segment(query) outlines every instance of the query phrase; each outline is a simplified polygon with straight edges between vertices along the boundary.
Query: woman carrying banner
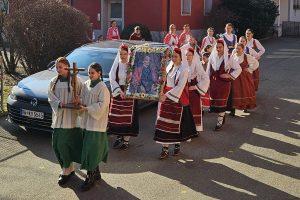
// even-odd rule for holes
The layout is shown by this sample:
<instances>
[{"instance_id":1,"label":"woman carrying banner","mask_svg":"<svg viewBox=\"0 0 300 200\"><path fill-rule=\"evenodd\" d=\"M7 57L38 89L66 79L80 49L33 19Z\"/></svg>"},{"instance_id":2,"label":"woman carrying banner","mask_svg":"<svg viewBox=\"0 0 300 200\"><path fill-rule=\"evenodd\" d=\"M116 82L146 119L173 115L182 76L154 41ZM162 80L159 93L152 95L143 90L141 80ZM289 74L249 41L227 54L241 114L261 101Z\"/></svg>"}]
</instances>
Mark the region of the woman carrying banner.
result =
<instances>
[{"instance_id":1,"label":"woman carrying banner","mask_svg":"<svg viewBox=\"0 0 300 200\"><path fill-rule=\"evenodd\" d=\"M190 109L190 104L188 94L188 87L187 82L189 73L187 66L182 64L182 56L180 48L175 48L173 54L172 58L172 62L168 65L166 71L167 73L166 82L163 94L160 99L161 103L158 110L158 114L156 124L155 135L154 140L158 143L162 144L162 151L160 156L161 160L169 156L169 145L175 144L174 153L175 156L180 153L180 142L188 140L198 135L196 129L194 121L193 116Z\"/></svg>"},{"instance_id":2,"label":"woman carrying banner","mask_svg":"<svg viewBox=\"0 0 300 200\"><path fill-rule=\"evenodd\" d=\"M117 149L126 150L129 148L129 141L131 136L135 137L138 136L139 131L138 108L136 100L126 98L124 90L127 76L127 72L129 59L129 47L124 44L120 46L118 55L115 60L109 74L112 96L109 115L108 132L109 133L117 136L116 140L113 145L113 148Z\"/></svg>"}]
</instances>

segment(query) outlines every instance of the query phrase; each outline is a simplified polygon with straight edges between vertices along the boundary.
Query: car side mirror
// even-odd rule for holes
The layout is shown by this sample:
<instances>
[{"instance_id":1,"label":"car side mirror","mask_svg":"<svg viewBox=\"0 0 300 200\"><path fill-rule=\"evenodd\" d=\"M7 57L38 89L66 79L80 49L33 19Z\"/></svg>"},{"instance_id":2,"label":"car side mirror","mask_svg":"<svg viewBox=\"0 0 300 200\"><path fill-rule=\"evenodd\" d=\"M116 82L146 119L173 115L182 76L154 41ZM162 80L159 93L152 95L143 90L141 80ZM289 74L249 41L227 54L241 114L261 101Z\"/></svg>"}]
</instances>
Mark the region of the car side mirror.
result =
<instances>
[{"instance_id":1,"label":"car side mirror","mask_svg":"<svg viewBox=\"0 0 300 200\"><path fill-rule=\"evenodd\" d=\"M55 61L51 61L47 66L47 69L50 69L54 67L55 63Z\"/></svg>"}]
</instances>

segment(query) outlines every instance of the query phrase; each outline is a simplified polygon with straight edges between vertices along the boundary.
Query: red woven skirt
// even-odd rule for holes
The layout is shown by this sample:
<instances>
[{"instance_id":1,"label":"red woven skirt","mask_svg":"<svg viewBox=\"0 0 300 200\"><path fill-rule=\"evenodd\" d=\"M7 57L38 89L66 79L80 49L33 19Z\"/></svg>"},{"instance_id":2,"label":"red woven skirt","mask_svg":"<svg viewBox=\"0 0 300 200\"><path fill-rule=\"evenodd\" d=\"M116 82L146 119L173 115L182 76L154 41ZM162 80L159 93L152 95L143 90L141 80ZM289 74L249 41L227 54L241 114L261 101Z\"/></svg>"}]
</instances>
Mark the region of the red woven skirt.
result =
<instances>
[{"instance_id":1,"label":"red woven skirt","mask_svg":"<svg viewBox=\"0 0 300 200\"><path fill-rule=\"evenodd\" d=\"M136 104L136 100L130 99L122 99L118 96L119 97L112 98L111 101L109 116L108 127L108 133L116 135L127 136L137 136L139 131L138 112L138 110Z\"/></svg>"},{"instance_id":2,"label":"red woven skirt","mask_svg":"<svg viewBox=\"0 0 300 200\"><path fill-rule=\"evenodd\" d=\"M217 76L211 76L210 83L210 94L211 102L210 100L211 105L211 109L209 109L213 112L224 112L226 111L227 103L230 92L231 86L231 82L220 78Z\"/></svg>"},{"instance_id":3,"label":"red woven skirt","mask_svg":"<svg viewBox=\"0 0 300 200\"><path fill-rule=\"evenodd\" d=\"M202 110L201 95L199 94L197 90L189 90L189 95L190 107L194 120L196 127L196 129L199 133L199 131L203 131L202 116Z\"/></svg>"},{"instance_id":4,"label":"red woven skirt","mask_svg":"<svg viewBox=\"0 0 300 200\"><path fill-rule=\"evenodd\" d=\"M233 92L232 97L232 107L238 109L243 110L248 109L252 109L256 107L256 102L255 87L252 74L247 71L247 69L243 69L243 70L237 79L234 80L232 84L232 88Z\"/></svg>"},{"instance_id":5,"label":"red woven skirt","mask_svg":"<svg viewBox=\"0 0 300 200\"><path fill-rule=\"evenodd\" d=\"M258 91L259 84L260 74L259 69L256 69L253 73L252 75L255 89L255 91Z\"/></svg>"}]
</instances>

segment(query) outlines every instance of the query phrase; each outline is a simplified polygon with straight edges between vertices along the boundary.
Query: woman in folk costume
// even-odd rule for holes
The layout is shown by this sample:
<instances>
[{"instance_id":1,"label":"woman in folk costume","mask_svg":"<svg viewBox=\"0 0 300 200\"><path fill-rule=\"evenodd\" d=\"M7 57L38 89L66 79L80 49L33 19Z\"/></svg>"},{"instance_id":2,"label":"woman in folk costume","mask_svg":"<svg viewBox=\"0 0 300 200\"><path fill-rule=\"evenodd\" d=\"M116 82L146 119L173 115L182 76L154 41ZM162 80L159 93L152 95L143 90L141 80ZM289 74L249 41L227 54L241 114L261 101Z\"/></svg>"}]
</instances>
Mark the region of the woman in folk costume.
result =
<instances>
[{"instance_id":1,"label":"woman in folk costume","mask_svg":"<svg viewBox=\"0 0 300 200\"><path fill-rule=\"evenodd\" d=\"M186 61L186 51L190 48L195 49L196 52L194 53L196 53L195 56L198 60L196 60L200 62L200 57L198 53L199 51L199 47L197 46L197 42L195 38L191 37L188 43L184 45L181 47L180 47L182 54L182 59L185 63Z\"/></svg>"},{"instance_id":2,"label":"woman in folk costume","mask_svg":"<svg viewBox=\"0 0 300 200\"><path fill-rule=\"evenodd\" d=\"M265 52L265 49L258 40L253 38L254 33L253 32L251 29L247 29L246 31L247 45L248 48L253 49L258 53L256 58L258 61ZM259 69L258 69L253 72L253 78L256 91L258 90L259 82Z\"/></svg>"},{"instance_id":3,"label":"woman in folk costume","mask_svg":"<svg viewBox=\"0 0 300 200\"><path fill-rule=\"evenodd\" d=\"M220 131L225 122L225 113L229 96L231 89L231 82L237 78L240 74L242 70L238 63L231 59L229 61L228 50L226 44L223 39L219 39L212 53L209 58L208 67L209 67L210 83L210 88L211 106L210 111L218 113L217 124L214 131Z\"/></svg>"},{"instance_id":4,"label":"woman in folk costume","mask_svg":"<svg viewBox=\"0 0 300 200\"><path fill-rule=\"evenodd\" d=\"M210 55L211 51L212 53L213 47L214 46L208 45L203 49L201 50L201 54L205 53L209 53Z\"/></svg>"},{"instance_id":5,"label":"woman in folk costume","mask_svg":"<svg viewBox=\"0 0 300 200\"><path fill-rule=\"evenodd\" d=\"M190 26L189 24L185 24L183 27L183 32L180 34L179 39L178 46L180 47L188 43L189 41L192 36L191 29L190 31Z\"/></svg>"},{"instance_id":6,"label":"woman in folk costume","mask_svg":"<svg viewBox=\"0 0 300 200\"><path fill-rule=\"evenodd\" d=\"M202 93L201 96L202 108L207 110L210 108L210 99L209 90L203 95ZM209 76L208 71L208 62L210 54L210 53L207 52L202 54L202 58L201 62L203 67L203 69L208 76Z\"/></svg>"},{"instance_id":7,"label":"woman in folk costume","mask_svg":"<svg viewBox=\"0 0 300 200\"><path fill-rule=\"evenodd\" d=\"M258 56L258 54L254 49L247 47L247 41L245 36L241 36L239 39L239 43L243 44L244 46L244 53L248 54L254 57L255 58L259 57ZM236 49L234 49L232 53L233 54L237 53L236 52Z\"/></svg>"},{"instance_id":8,"label":"woman in folk costume","mask_svg":"<svg viewBox=\"0 0 300 200\"><path fill-rule=\"evenodd\" d=\"M227 25L226 23L225 30L226 31L222 36L222 37L227 46L228 50L229 50L228 54L231 55L232 51L235 49L235 45L236 45L238 41L237 40L237 36L231 32L233 32L233 24L229 23Z\"/></svg>"},{"instance_id":9,"label":"woman in folk costume","mask_svg":"<svg viewBox=\"0 0 300 200\"><path fill-rule=\"evenodd\" d=\"M198 54L194 49L190 48L185 52L187 60L186 63L189 69L189 75L188 79L189 89L189 95L190 107L194 118L195 126L196 124L196 129L198 133L202 131L203 131L202 114L202 106L201 95L205 95L208 89L210 81L208 75L204 70L201 63L200 58Z\"/></svg>"},{"instance_id":10,"label":"woman in folk costume","mask_svg":"<svg viewBox=\"0 0 300 200\"><path fill-rule=\"evenodd\" d=\"M74 90L71 84L70 70L69 72L70 65L67 59L63 57L57 59L55 64L58 75L51 80L48 93L48 100L51 106L52 110L52 127L54 130L52 138L52 145L56 156L62 169L62 172L59 177L58 182L59 185L63 185L68 182L69 178L74 174L74 167L72 162L80 163L81 159L80 157L81 153L82 145L82 134L80 129L76 128L78 116L78 111L74 109L70 109L64 108L65 105L70 103L79 104L79 95L82 85L80 79L77 79L76 86L76 91L78 94L73 95ZM74 100L74 96L76 97Z\"/></svg>"},{"instance_id":11,"label":"woman in folk costume","mask_svg":"<svg viewBox=\"0 0 300 200\"><path fill-rule=\"evenodd\" d=\"M173 49L177 47L178 47L179 38L178 37L176 33L176 26L173 24L171 24L169 28L169 32L165 37L163 42L171 48Z\"/></svg>"},{"instance_id":12,"label":"woman in folk costume","mask_svg":"<svg viewBox=\"0 0 300 200\"><path fill-rule=\"evenodd\" d=\"M88 71L90 79L85 82L81 94L81 127L83 131L83 144L81 158L81 168L87 170L87 176L84 182L81 186L81 191L87 191L94 185L95 181L101 179L100 171L98 166L101 161L106 162L108 155L108 139L106 131L108 122L108 117L110 98L110 93L102 79L102 70L101 66L97 63L92 63L89 67Z\"/></svg>"},{"instance_id":13,"label":"woman in folk costume","mask_svg":"<svg viewBox=\"0 0 300 200\"><path fill-rule=\"evenodd\" d=\"M175 144L174 155L178 155L180 152L180 142L188 140L198 135L196 129L192 113L191 112L189 104L188 89L187 81L189 73L188 71L188 67L182 64L181 50L175 47L172 58L172 62L167 66L166 73L167 71L166 83L164 89L163 94L160 99L161 103L158 109L158 114L156 124L155 135L154 139L157 143L161 143L163 147L160 157L162 159L168 157L169 153L169 144Z\"/></svg>"},{"instance_id":14,"label":"woman in folk costume","mask_svg":"<svg viewBox=\"0 0 300 200\"><path fill-rule=\"evenodd\" d=\"M111 20L111 26L108 30L107 32L107 36L106 39L109 40L115 40L120 39L119 31L117 26L117 22L113 20L112 22Z\"/></svg>"},{"instance_id":15,"label":"woman in folk costume","mask_svg":"<svg viewBox=\"0 0 300 200\"><path fill-rule=\"evenodd\" d=\"M130 36L129 40L138 40L139 41L144 40L144 39L141 33L141 29L140 26L136 26L134 29L134 31Z\"/></svg>"},{"instance_id":16,"label":"woman in folk costume","mask_svg":"<svg viewBox=\"0 0 300 200\"><path fill-rule=\"evenodd\" d=\"M211 45L213 48L216 43L216 40L213 35L214 35L214 28L210 27L207 30L207 36L202 39L201 47L201 51L205 48L206 48L207 45Z\"/></svg>"},{"instance_id":17,"label":"woman in folk costume","mask_svg":"<svg viewBox=\"0 0 300 200\"><path fill-rule=\"evenodd\" d=\"M108 133L112 134L117 136L116 140L112 148L126 150L129 148L129 144L130 136L136 137L139 132L139 125L138 110L137 101L132 99L127 99L125 96L125 86L127 75L127 71L129 59L129 47L124 44L120 46L118 55L115 60L109 74L111 89L113 98L112 98L110 107L108 129Z\"/></svg>"},{"instance_id":18,"label":"woman in folk costume","mask_svg":"<svg viewBox=\"0 0 300 200\"><path fill-rule=\"evenodd\" d=\"M233 96L232 97L232 104L233 108L237 109L242 110L252 109L256 107L256 100L254 83L252 77L252 73L258 68L259 64L257 60L249 54L245 54L244 51L245 46L242 43L238 43L236 47L236 53L232 55L232 59L237 62L238 62L242 69L241 73L232 83Z\"/></svg>"}]
</instances>

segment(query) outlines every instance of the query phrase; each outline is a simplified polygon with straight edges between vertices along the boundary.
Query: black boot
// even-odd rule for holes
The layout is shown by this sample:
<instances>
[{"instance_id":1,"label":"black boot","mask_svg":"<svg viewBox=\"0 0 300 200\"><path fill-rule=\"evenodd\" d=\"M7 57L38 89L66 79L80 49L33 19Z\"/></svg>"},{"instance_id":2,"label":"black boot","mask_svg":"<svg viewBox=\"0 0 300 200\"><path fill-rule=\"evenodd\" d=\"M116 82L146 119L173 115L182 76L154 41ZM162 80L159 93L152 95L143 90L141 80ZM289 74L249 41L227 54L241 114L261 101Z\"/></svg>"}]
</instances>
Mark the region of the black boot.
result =
<instances>
[{"instance_id":1,"label":"black boot","mask_svg":"<svg viewBox=\"0 0 300 200\"><path fill-rule=\"evenodd\" d=\"M129 141L127 141L123 140L123 144L121 145L119 149L125 151L129 149Z\"/></svg>"},{"instance_id":2,"label":"black boot","mask_svg":"<svg viewBox=\"0 0 300 200\"><path fill-rule=\"evenodd\" d=\"M168 147L164 147L163 146L162 151L160 155L160 159L164 159L168 157L169 153L169 149L168 151L169 148Z\"/></svg>"},{"instance_id":3,"label":"black boot","mask_svg":"<svg viewBox=\"0 0 300 200\"><path fill-rule=\"evenodd\" d=\"M72 172L68 175L63 175L61 174L59 175L58 184L61 186L65 185L69 180L71 177L72 176L76 173L74 171Z\"/></svg>"},{"instance_id":4,"label":"black boot","mask_svg":"<svg viewBox=\"0 0 300 200\"><path fill-rule=\"evenodd\" d=\"M113 145L114 150L115 149L119 149L121 146L123 142L123 137L121 136L117 136L117 138Z\"/></svg>"},{"instance_id":5,"label":"black boot","mask_svg":"<svg viewBox=\"0 0 300 200\"><path fill-rule=\"evenodd\" d=\"M95 179L96 169L92 171L87 171L87 176L84 182L81 186L81 191L84 192L89 190L93 187L95 183Z\"/></svg>"},{"instance_id":6,"label":"black boot","mask_svg":"<svg viewBox=\"0 0 300 200\"><path fill-rule=\"evenodd\" d=\"M234 117L235 115L235 109L233 109L235 108L231 109L230 116Z\"/></svg>"},{"instance_id":7,"label":"black boot","mask_svg":"<svg viewBox=\"0 0 300 200\"><path fill-rule=\"evenodd\" d=\"M176 156L178 156L180 152L180 144L175 144L173 155Z\"/></svg>"},{"instance_id":8,"label":"black boot","mask_svg":"<svg viewBox=\"0 0 300 200\"><path fill-rule=\"evenodd\" d=\"M222 127L225 123L225 114L222 119L223 120L219 120L219 118L216 126L214 130L215 131L219 131L223 128ZM218 118L221 117L220 115Z\"/></svg>"},{"instance_id":9,"label":"black boot","mask_svg":"<svg viewBox=\"0 0 300 200\"><path fill-rule=\"evenodd\" d=\"M96 181L101 180L101 176L99 168L99 166L96 167L95 175L95 179Z\"/></svg>"}]
</instances>

